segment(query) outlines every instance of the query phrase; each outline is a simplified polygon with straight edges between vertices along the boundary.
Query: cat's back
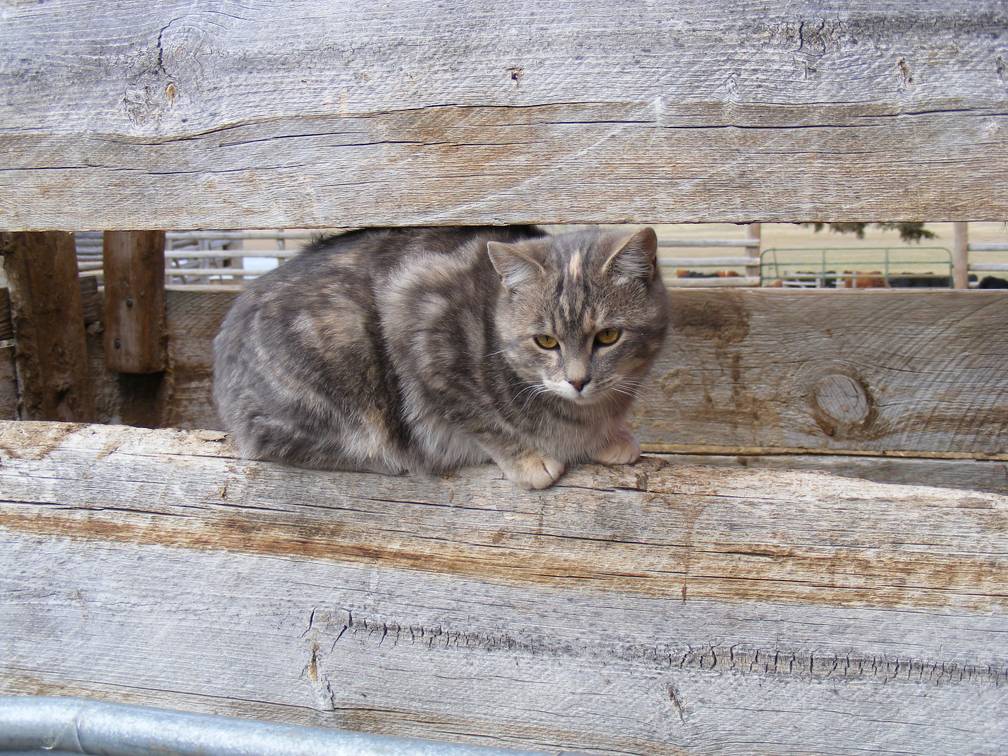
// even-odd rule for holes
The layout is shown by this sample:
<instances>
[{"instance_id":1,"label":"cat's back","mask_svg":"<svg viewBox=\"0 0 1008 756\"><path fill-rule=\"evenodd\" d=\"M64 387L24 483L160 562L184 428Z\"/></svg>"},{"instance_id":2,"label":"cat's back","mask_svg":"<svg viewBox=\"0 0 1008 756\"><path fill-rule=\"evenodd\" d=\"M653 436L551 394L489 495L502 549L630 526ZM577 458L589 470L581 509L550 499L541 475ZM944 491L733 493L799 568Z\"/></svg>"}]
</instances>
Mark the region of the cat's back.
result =
<instances>
[{"instance_id":1,"label":"cat's back","mask_svg":"<svg viewBox=\"0 0 1008 756\"><path fill-rule=\"evenodd\" d=\"M248 284L225 317L215 345L217 372L226 371L249 371L258 362L297 356L287 362L293 370L309 374L321 368L311 357L321 358L337 349L356 349L358 345L378 339L380 301L389 289L411 280L422 285L427 282L412 273L479 268L485 260L485 240L510 241L544 235L540 229L530 226L480 227L381 228L360 230L316 239L298 255Z\"/></svg>"},{"instance_id":2,"label":"cat's back","mask_svg":"<svg viewBox=\"0 0 1008 756\"><path fill-rule=\"evenodd\" d=\"M515 240L543 234L534 227L369 229L316 240L297 256L249 284L232 305L215 340L214 397L222 421L246 456L287 460L314 466L347 464L353 469L399 469L411 467L408 456L381 457L384 451L409 448L409 432L402 427L401 386L389 334L412 329L423 304L417 296L430 284L418 271L458 271L451 284L481 275L484 261L488 269L485 240ZM381 309L395 299L401 318Z\"/></svg>"}]
</instances>

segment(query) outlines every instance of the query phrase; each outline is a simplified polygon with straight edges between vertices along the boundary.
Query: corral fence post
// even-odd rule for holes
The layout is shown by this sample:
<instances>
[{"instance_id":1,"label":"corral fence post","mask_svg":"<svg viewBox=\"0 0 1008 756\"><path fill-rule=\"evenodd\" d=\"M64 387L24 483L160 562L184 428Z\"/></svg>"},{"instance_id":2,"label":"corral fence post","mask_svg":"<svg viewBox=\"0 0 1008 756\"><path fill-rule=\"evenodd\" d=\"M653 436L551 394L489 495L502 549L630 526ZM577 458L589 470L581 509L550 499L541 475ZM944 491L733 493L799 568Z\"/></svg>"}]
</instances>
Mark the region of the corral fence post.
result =
<instances>
[{"instance_id":1,"label":"corral fence post","mask_svg":"<svg viewBox=\"0 0 1008 756\"><path fill-rule=\"evenodd\" d=\"M165 343L165 231L105 231L103 243L103 263L105 287L104 308L104 349L107 368L122 373L153 373L163 371L166 366Z\"/></svg>"},{"instance_id":2,"label":"corral fence post","mask_svg":"<svg viewBox=\"0 0 1008 756\"><path fill-rule=\"evenodd\" d=\"M960 289L969 289L968 274L969 269L968 250L968 222L954 222L953 227L953 288Z\"/></svg>"},{"instance_id":3,"label":"corral fence post","mask_svg":"<svg viewBox=\"0 0 1008 756\"><path fill-rule=\"evenodd\" d=\"M15 347L19 416L27 420L94 421L95 411L88 370L81 292L73 233L53 232L17 232L0 235L0 250L8 283Z\"/></svg>"}]
</instances>

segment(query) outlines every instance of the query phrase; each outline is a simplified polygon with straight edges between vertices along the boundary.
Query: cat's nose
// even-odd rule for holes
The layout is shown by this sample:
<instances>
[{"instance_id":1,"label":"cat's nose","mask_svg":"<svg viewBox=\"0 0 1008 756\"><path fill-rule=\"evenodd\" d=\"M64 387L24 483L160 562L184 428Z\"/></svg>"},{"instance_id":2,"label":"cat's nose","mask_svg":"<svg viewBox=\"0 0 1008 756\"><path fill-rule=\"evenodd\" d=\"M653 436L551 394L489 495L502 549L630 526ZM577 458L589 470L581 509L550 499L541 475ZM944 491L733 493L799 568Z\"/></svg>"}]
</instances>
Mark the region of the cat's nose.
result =
<instances>
[{"instance_id":1,"label":"cat's nose","mask_svg":"<svg viewBox=\"0 0 1008 756\"><path fill-rule=\"evenodd\" d=\"M586 376L585 378L577 380L568 379L568 383L574 387L578 392L582 391L585 385L587 385L590 381L590 376Z\"/></svg>"}]
</instances>

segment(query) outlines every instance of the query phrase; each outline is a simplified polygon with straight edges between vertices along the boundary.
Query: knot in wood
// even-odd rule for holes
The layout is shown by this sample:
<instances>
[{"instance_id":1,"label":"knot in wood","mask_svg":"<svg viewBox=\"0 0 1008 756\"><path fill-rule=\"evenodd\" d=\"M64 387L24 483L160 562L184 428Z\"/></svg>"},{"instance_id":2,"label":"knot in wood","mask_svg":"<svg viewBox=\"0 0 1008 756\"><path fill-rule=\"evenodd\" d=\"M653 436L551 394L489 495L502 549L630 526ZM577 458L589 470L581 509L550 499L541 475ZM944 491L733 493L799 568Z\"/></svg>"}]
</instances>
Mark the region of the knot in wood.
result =
<instances>
[{"instance_id":1,"label":"knot in wood","mask_svg":"<svg viewBox=\"0 0 1008 756\"><path fill-rule=\"evenodd\" d=\"M812 402L818 424L828 435L833 436L842 428L848 429L863 428L869 424L873 415L873 401L867 388L861 380L842 373L830 373L818 379L812 388Z\"/></svg>"}]
</instances>

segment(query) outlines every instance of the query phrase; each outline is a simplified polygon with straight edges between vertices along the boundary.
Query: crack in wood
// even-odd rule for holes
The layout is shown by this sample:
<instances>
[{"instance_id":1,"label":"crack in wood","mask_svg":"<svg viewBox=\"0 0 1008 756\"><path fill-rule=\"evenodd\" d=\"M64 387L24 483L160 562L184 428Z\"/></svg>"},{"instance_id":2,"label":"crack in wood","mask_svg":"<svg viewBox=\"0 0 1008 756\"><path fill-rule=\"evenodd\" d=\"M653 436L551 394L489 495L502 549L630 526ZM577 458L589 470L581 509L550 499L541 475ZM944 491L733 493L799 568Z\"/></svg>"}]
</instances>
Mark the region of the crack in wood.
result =
<instances>
[{"instance_id":1,"label":"crack in wood","mask_svg":"<svg viewBox=\"0 0 1008 756\"><path fill-rule=\"evenodd\" d=\"M330 655L336 655L337 642L351 640L378 648L390 634L395 642L437 650L516 654L554 658L579 658L595 664L613 660L640 665L659 671L672 670L718 674L757 675L815 681L898 683L984 687L1001 687L1008 676L1008 668L980 662L950 661L899 656L847 654L752 646L707 644L702 647L674 647L602 642L590 644L559 641L530 632L524 636L506 632L493 633L353 617L348 610L322 612L320 636L333 633L329 627L340 626L330 647ZM685 707L671 682L667 691L685 723Z\"/></svg>"}]
</instances>

